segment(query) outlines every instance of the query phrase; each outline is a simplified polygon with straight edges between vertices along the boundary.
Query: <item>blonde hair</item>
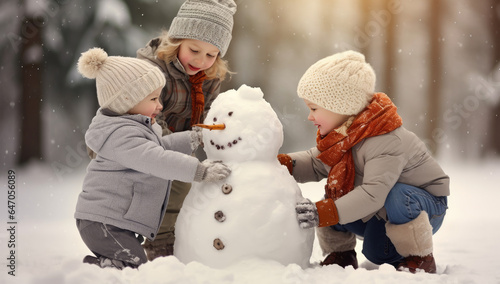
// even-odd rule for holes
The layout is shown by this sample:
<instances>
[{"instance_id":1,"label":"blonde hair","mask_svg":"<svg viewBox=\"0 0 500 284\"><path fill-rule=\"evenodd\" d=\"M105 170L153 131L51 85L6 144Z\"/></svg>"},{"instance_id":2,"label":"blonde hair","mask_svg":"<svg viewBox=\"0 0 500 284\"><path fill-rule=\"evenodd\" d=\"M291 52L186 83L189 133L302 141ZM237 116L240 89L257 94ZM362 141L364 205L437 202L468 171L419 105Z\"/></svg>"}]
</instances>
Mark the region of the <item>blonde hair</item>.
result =
<instances>
[{"instance_id":1,"label":"blonde hair","mask_svg":"<svg viewBox=\"0 0 500 284\"><path fill-rule=\"evenodd\" d=\"M185 39L173 39L168 36L168 32L164 31L160 37L162 42L156 51L156 56L160 59L166 62L167 64L175 60L176 60L179 49L181 44ZM206 75L208 80L215 79L219 79L223 81L228 73L230 76L235 73L230 71L228 66L228 62L220 57L220 51L213 65L209 68L204 71Z\"/></svg>"}]
</instances>

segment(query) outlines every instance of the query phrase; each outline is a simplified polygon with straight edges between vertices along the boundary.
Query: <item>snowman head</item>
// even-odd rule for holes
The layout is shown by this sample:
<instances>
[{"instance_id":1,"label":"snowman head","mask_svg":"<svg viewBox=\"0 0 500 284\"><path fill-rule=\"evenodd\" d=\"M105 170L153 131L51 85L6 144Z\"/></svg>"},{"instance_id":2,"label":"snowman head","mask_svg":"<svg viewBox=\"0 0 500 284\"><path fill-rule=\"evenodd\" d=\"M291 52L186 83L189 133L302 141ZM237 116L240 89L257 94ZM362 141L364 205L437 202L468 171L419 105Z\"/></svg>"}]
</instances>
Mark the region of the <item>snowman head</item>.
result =
<instances>
[{"instance_id":1,"label":"snowman head","mask_svg":"<svg viewBox=\"0 0 500 284\"><path fill-rule=\"evenodd\" d=\"M203 125L198 126L204 127L203 134L204 149L208 159L215 160L220 160L224 162L234 162L275 160L279 150L283 142L283 130L282 125L272 107L264 100L262 91L258 88L252 88L243 84L238 90L230 90L219 95L212 104Z\"/></svg>"}]
</instances>

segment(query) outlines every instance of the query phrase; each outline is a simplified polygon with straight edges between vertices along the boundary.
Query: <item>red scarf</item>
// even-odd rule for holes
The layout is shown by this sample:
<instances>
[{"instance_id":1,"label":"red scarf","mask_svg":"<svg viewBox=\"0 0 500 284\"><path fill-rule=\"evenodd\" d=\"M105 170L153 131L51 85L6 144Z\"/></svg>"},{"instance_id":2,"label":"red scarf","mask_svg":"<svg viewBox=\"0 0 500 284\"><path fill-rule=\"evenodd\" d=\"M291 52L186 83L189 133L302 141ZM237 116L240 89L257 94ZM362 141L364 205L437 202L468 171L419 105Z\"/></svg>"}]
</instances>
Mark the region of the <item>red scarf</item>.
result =
<instances>
[{"instance_id":1,"label":"red scarf","mask_svg":"<svg viewBox=\"0 0 500 284\"><path fill-rule=\"evenodd\" d=\"M328 198L335 200L346 194L354 188L355 171L351 148L364 139L388 133L396 129L402 125L402 119L397 113L397 108L386 94L382 93L375 93L372 102L365 109L356 116L345 132L347 135L337 132L342 126L332 131L324 137L317 133L317 149L322 152L317 157L323 162L331 167L325 187L325 191Z\"/></svg>"},{"instance_id":2,"label":"red scarf","mask_svg":"<svg viewBox=\"0 0 500 284\"><path fill-rule=\"evenodd\" d=\"M191 126L199 123L204 110L205 99L203 94L202 85L207 76L203 70L189 77L189 80L191 84L191 94L192 108L191 123L190 121Z\"/></svg>"}]
</instances>

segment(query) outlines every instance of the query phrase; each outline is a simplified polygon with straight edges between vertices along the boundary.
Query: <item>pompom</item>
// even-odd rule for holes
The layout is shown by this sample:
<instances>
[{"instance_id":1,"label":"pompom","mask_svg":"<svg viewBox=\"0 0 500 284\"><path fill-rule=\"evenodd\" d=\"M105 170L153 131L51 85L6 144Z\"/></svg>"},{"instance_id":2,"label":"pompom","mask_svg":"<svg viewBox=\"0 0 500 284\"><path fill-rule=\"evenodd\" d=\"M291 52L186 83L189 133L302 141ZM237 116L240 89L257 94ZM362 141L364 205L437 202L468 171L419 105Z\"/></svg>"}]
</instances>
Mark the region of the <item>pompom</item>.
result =
<instances>
[{"instance_id":1,"label":"pompom","mask_svg":"<svg viewBox=\"0 0 500 284\"><path fill-rule=\"evenodd\" d=\"M345 52L344 51L342 58L343 60L347 60L356 61L364 64L365 62L365 56L361 53L350 50Z\"/></svg>"},{"instance_id":2,"label":"pompom","mask_svg":"<svg viewBox=\"0 0 500 284\"><path fill-rule=\"evenodd\" d=\"M108 55L103 49L99 48L92 48L82 54L78 61L78 71L85 77L91 79L95 79L100 69L108 57Z\"/></svg>"}]
</instances>

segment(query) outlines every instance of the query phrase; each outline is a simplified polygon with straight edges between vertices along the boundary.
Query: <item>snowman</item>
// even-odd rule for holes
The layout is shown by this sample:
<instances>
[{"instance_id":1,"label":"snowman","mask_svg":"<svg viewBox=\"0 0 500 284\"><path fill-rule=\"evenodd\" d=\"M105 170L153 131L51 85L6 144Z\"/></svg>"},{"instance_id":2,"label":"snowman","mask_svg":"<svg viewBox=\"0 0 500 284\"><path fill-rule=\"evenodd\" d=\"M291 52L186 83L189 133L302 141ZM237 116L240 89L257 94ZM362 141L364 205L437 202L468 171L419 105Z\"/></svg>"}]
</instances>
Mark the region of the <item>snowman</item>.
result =
<instances>
[{"instance_id":1,"label":"snowman","mask_svg":"<svg viewBox=\"0 0 500 284\"><path fill-rule=\"evenodd\" d=\"M173 254L181 261L185 263L196 261L215 268L223 268L242 260L253 258L274 260L284 265L295 263L304 268L308 266L313 247L314 229L303 229L299 227L295 211L296 202L303 198L297 184L286 168L279 163L276 157L283 141L283 129L278 117L269 104L265 101L261 90L243 85L237 90L231 90L219 95L212 105L202 126L204 148L208 159L225 163L232 171L225 181L214 183L194 183L184 202L176 223L176 240Z\"/></svg>"}]
</instances>

